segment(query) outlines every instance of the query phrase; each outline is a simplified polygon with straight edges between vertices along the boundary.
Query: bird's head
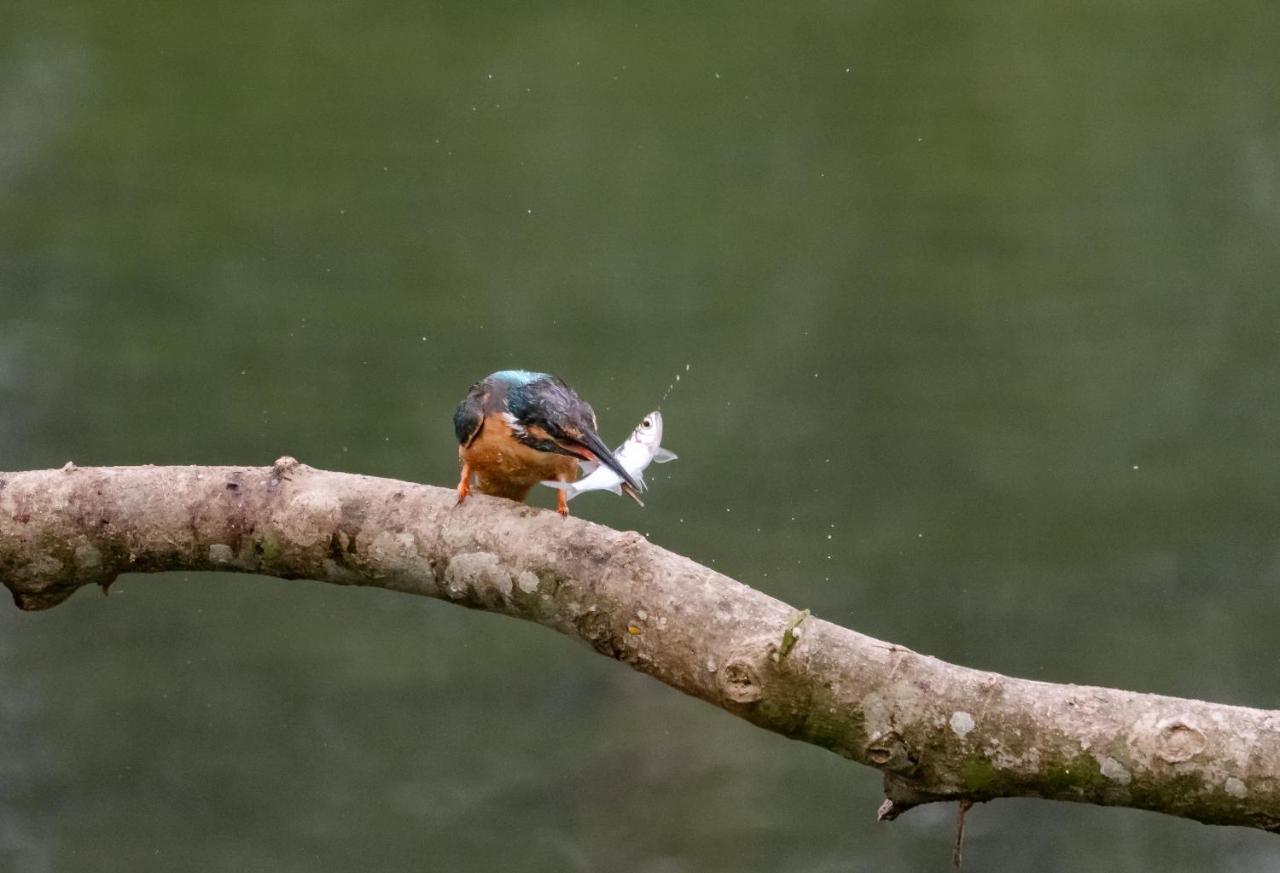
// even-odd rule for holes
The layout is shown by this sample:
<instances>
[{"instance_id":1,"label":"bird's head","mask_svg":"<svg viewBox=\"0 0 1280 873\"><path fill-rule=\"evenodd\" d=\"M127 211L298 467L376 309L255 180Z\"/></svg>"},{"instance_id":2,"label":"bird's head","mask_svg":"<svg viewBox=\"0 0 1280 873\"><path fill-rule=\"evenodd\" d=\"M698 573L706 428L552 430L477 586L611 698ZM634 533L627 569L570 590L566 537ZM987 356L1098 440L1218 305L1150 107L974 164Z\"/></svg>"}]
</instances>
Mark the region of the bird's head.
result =
<instances>
[{"instance_id":1,"label":"bird's head","mask_svg":"<svg viewBox=\"0 0 1280 873\"><path fill-rule=\"evenodd\" d=\"M537 378L508 383L504 396L506 410L528 434L546 434L551 444L544 449L602 464L612 470L634 489L641 488L598 436L596 415L593 408L562 380L545 374L537 374Z\"/></svg>"}]
</instances>

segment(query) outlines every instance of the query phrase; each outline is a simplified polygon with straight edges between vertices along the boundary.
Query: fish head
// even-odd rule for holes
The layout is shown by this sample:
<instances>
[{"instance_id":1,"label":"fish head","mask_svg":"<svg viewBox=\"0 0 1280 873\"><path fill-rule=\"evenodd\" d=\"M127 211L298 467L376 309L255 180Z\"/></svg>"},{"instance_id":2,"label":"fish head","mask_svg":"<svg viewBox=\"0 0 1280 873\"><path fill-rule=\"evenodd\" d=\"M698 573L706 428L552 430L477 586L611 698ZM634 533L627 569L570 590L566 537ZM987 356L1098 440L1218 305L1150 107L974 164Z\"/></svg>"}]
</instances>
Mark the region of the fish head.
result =
<instances>
[{"instance_id":1,"label":"fish head","mask_svg":"<svg viewBox=\"0 0 1280 873\"><path fill-rule=\"evenodd\" d=\"M631 439L643 447L651 454L660 447L663 434L663 420L660 411L654 411L646 415L633 432Z\"/></svg>"}]
</instances>

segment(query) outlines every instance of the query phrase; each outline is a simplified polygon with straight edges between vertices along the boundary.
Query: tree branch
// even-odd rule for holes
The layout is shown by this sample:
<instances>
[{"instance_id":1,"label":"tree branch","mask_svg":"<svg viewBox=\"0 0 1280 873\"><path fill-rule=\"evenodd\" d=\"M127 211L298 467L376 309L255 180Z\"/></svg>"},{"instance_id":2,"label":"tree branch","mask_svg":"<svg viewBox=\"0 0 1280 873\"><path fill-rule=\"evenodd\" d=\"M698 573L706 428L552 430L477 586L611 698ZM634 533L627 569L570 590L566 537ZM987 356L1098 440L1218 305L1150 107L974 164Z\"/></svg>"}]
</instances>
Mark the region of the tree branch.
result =
<instances>
[{"instance_id":1,"label":"tree branch","mask_svg":"<svg viewBox=\"0 0 1280 873\"><path fill-rule=\"evenodd\" d=\"M223 570L389 588L534 621L574 637L607 655L769 730L825 748L885 773L884 820L924 803L1028 796L1148 809L1206 822L1280 830L1280 713L1094 687L1048 684L959 667L818 619L649 542L644 537L495 498L475 496L456 508L452 489L315 470L284 457L272 467L90 467L0 474L0 575L21 609L52 608L85 584L107 585L123 572Z\"/></svg>"}]
</instances>

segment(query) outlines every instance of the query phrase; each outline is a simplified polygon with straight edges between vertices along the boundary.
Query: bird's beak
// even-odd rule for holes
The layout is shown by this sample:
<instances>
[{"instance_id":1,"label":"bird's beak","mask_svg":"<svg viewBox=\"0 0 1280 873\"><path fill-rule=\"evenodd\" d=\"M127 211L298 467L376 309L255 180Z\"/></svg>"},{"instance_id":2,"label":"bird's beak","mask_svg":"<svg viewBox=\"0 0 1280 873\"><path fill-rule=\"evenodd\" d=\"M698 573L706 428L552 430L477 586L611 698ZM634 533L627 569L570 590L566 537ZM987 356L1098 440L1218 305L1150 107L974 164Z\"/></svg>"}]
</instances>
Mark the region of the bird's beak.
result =
<instances>
[{"instance_id":1,"label":"bird's beak","mask_svg":"<svg viewBox=\"0 0 1280 873\"><path fill-rule=\"evenodd\" d=\"M616 459L611 451L592 430L583 429L580 438L575 440L595 457L587 460L594 460L604 465L621 477L626 485L636 492L643 490L638 484Z\"/></svg>"}]
</instances>

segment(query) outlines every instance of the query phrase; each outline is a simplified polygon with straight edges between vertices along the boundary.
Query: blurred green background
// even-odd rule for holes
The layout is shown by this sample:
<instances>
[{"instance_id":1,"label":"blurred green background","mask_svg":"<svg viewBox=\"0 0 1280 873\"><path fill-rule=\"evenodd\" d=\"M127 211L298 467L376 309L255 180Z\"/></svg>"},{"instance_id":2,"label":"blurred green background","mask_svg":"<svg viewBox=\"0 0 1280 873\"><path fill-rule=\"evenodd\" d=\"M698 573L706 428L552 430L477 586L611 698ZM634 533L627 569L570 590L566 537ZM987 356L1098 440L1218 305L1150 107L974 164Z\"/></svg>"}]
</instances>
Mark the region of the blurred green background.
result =
<instances>
[{"instance_id":1,"label":"blurred green background","mask_svg":"<svg viewBox=\"0 0 1280 873\"><path fill-rule=\"evenodd\" d=\"M706 3L162 3L8 0L0 12L0 468L157 463L265 464L288 452L315 466L453 486L458 471L449 415L471 381L504 366L556 371L593 402L611 444L661 401L677 463L657 469L646 510L601 493L574 502L575 513L652 539L821 616L962 664L1031 677L1280 707L1280 474L1274 461L1280 420L1280 11L1241 0L1163 4ZM0 609L0 870L24 871L207 870L906 871L948 870L954 808L925 809L877 826L878 774L763 732L537 627L400 595L227 575L125 576L106 600L87 591L47 614ZM1258 871L1280 867L1277 838L1131 811L1003 800L970 815L966 866L977 870Z\"/></svg>"}]
</instances>

